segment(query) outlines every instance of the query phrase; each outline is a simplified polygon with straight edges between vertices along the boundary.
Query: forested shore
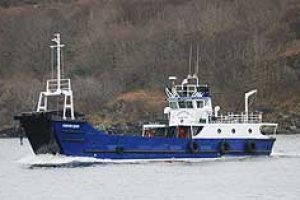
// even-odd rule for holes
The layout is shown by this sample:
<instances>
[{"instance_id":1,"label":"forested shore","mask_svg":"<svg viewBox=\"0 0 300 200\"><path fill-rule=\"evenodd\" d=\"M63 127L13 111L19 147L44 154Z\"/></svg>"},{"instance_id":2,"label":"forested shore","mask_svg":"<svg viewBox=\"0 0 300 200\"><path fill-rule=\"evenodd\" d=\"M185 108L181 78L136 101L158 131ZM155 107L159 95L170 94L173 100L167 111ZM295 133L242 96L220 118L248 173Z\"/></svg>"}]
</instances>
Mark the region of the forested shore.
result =
<instances>
[{"instance_id":1,"label":"forested shore","mask_svg":"<svg viewBox=\"0 0 300 200\"><path fill-rule=\"evenodd\" d=\"M189 52L190 45L199 46L200 63L199 72L200 82L210 84L213 96L214 106L221 105L221 112L236 111L243 111L244 93L257 87L258 93L251 103L251 110L264 112L264 120L279 122L279 133L298 133L300 125L300 0L294 0L241 0L90 0L25 0L0 0L0 130L9 130L16 125L12 117L21 112L30 111L36 108L39 91L45 89L45 82L51 75L51 55L49 46L53 33L60 32L65 46L63 51L64 77L71 77L75 100L75 110L86 114L86 118L95 124L108 129L124 129L129 133L133 127L139 127L143 122L162 118L163 107L166 105L164 91L169 75L175 75L182 79L188 72ZM135 133L139 128L134 128Z\"/></svg>"}]
</instances>

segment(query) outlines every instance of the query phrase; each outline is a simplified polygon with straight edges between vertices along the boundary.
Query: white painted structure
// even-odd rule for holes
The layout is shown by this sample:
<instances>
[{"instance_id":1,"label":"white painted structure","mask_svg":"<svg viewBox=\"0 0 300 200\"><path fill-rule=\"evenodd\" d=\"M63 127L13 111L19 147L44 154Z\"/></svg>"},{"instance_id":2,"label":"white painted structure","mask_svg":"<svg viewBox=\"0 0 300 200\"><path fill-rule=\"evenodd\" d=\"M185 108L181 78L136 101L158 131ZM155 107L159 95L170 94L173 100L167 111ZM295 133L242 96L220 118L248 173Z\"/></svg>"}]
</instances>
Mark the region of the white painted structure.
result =
<instances>
[{"instance_id":1,"label":"white painted structure","mask_svg":"<svg viewBox=\"0 0 300 200\"><path fill-rule=\"evenodd\" d=\"M266 123L262 122L262 113L249 112L248 104L248 100L250 96L257 92L257 90L253 90L245 94L245 112L237 113L228 113L225 115L219 113L221 107L217 106L213 109L212 104L212 100L210 94L208 85L200 85L198 77L195 73L193 76L189 75L178 85L175 84L176 77L172 77L168 78L173 82L171 88L166 88L165 92L168 98L169 106L164 109L164 113L168 120L168 123L162 124L148 124L143 126L143 136L147 136L147 130L155 131L159 129L168 129L177 128L177 132L180 127L185 128L191 138L195 139L206 138L270 138L266 136L263 131L266 128L272 132L274 137L276 133L277 124L273 123Z\"/></svg>"},{"instance_id":2,"label":"white painted structure","mask_svg":"<svg viewBox=\"0 0 300 200\"><path fill-rule=\"evenodd\" d=\"M75 119L74 113L73 94L71 87L71 83L70 79L63 79L62 76L61 55L61 48L65 46L61 43L60 34L58 33L53 35L56 37L51 40L56 44L52 46L50 46L52 50L56 50L56 77L52 77L52 79L47 80L46 91L41 92L39 96L39 99L37 108L37 112L44 112L48 110L48 103L47 101L48 97L58 97L63 96L64 98L63 109L63 113L62 118L65 119L69 118L71 119ZM67 114L70 113L69 115Z\"/></svg>"}]
</instances>

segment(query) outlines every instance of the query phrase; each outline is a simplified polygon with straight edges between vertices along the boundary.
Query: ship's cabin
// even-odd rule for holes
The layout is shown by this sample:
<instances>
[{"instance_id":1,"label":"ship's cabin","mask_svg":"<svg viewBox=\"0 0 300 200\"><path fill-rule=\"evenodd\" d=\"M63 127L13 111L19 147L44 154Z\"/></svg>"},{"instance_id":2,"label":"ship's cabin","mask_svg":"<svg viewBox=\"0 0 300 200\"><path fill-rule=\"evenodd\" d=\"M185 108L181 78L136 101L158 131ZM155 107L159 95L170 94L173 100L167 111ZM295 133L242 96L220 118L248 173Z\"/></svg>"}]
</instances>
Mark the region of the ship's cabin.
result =
<instances>
[{"instance_id":1,"label":"ship's cabin","mask_svg":"<svg viewBox=\"0 0 300 200\"><path fill-rule=\"evenodd\" d=\"M165 92L168 97L169 104L169 108L172 109L201 109L206 106L211 106L210 99L210 89L208 85L206 84L200 85L199 82L198 78L195 74L194 76L189 75L186 79L184 79L180 85L173 84L172 88L166 88Z\"/></svg>"}]
</instances>

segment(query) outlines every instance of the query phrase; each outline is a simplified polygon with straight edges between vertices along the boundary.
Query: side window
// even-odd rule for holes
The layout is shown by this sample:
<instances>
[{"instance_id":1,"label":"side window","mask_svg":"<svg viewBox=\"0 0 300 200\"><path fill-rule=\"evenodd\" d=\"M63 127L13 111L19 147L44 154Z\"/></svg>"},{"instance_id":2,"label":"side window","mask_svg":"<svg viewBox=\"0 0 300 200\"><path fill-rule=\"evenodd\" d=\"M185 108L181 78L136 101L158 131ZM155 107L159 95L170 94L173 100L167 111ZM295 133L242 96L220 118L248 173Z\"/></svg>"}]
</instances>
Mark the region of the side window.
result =
<instances>
[{"instance_id":1,"label":"side window","mask_svg":"<svg viewBox=\"0 0 300 200\"><path fill-rule=\"evenodd\" d=\"M193 132L193 136L195 136L199 134L200 134L201 130L202 132L203 126L197 126L199 127L195 126L193 128L192 126Z\"/></svg>"},{"instance_id":2,"label":"side window","mask_svg":"<svg viewBox=\"0 0 300 200\"><path fill-rule=\"evenodd\" d=\"M170 104L169 105L171 109L177 109L178 107L177 102L170 102Z\"/></svg>"},{"instance_id":3,"label":"side window","mask_svg":"<svg viewBox=\"0 0 300 200\"><path fill-rule=\"evenodd\" d=\"M203 108L204 104L203 101L197 101L197 108Z\"/></svg>"}]
</instances>

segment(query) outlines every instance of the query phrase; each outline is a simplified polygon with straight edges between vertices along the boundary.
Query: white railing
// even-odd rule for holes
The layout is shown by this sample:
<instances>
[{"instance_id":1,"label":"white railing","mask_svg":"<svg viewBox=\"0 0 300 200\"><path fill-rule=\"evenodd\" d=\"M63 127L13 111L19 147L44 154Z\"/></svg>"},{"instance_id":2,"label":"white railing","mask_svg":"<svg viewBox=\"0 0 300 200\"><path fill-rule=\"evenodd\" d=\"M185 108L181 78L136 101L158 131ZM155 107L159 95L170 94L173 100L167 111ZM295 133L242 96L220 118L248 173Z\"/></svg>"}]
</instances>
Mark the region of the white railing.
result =
<instances>
[{"instance_id":1,"label":"white railing","mask_svg":"<svg viewBox=\"0 0 300 200\"><path fill-rule=\"evenodd\" d=\"M197 93L198 92L202 92L197 90L199 89L197 88L206 88L209 86L205 85L198 85L192 84L189 84L185 85L177 85L173 88L172 92L177 94L181 97L191 97Z\"/></svg>"},{"instance_id":2,"label":"white railing","mask_svg":"<svg viewBox=\"0 0 300 200\"><path fill-rule=\"evenodd\" d=\"M59 89L62 90L68 91L71 90L71 84L70 79L61 79L60 81L60 85L58 84L57 79L49 79L51 80L47 80L47 92L55 92L59 90Z\"/></svg>"},{"instance_id":3,"label":"white railing","mask_svg":"<svg viewBox=\"0 0 300 200\"><path fill-rule=\"evenodd\" d=\"M258 112L254 113L253 112L249 113L245 113L243 112L238 114L234 113L229 113L226 115L222 115L215 117L211 117L211 118L210 122L213 123L261 123L262 121L262 113Z\"/></svg>"}]
</instances>

